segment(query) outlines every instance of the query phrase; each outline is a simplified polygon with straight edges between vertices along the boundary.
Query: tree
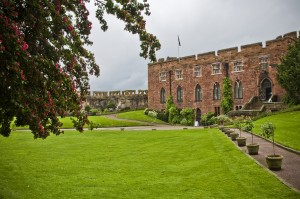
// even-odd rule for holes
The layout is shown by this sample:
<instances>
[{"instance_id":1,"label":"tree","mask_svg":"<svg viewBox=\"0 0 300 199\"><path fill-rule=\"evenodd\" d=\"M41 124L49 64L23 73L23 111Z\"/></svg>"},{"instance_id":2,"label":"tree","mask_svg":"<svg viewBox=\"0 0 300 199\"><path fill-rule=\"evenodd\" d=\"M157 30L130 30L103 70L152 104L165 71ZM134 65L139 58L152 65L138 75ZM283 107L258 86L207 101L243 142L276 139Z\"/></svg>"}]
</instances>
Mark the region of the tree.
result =
<instances>
[{"instance_id":1,"label":"tree","mask_svg":"<svg viewBox=\"0 0 300 199\"><path fill-rule=\"evenodd\" d=\"M15 119L16 126L28 125L35 138L46 138L51 132L57 135L61 134L59 116L64 117L69 111L75 115L73 122L77 130L83 131L83 126L89 122L87 116L81 108L81 104L85 97L89 88L89 75L100 76L100 70L95 61L93 53L84 48L92 43L89 39L92 24L88 19L89 13L84 4L90 0L0 0L0 61L1 65L0 72L0 134L8 137L11 131L10 124ZM138 35L141 42L141 56L145 58L149 57L153 62L155 58L155 51L160 48L160 44L156 37L146 31L143 14L150 15L149 6L146 0L140 3L136 0L93 0L97 8L96 15L104 32L108 27L104 17L104 13L115 15L119 19L125 22L125 30Z\"/></svg>"},{"instance_id":2,"label":"tree","mask_svg":"<svg viewBox=\"0 0 300 199\"><path fill-rule=\"evenodd\" d=\"M226 114L230 111L231 111L233 107L232 90L232 86L230 81L228 77L225 77L223 80L223 87L222 92L223 99L222 97L221 107L224 114Z\"/></svg>"},{"instance_id":3,"label":"tree","mask_svg":"<svg viewBox=\"0 0 300 199\"><path fill-rule=\"evenodd\" d=\"M286 91L285 99L284 99L287 103L294 104L300 104L300 38L298 38L294 44L289 46L289 48L287 53L282 59L281 57L281 62L282 63L277 66L277 79L279 83Z\"/></svg>"}]
</instances>

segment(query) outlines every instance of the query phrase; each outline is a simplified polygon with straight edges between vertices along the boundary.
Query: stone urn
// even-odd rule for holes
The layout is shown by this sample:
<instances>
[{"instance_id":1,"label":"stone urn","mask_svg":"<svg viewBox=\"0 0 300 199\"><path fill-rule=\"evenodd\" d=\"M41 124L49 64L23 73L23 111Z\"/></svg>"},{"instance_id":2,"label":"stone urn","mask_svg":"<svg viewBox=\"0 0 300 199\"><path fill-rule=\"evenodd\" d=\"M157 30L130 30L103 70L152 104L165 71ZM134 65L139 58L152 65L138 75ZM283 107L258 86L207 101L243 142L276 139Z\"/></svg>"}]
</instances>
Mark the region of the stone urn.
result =
<instances>
[{"instance_id":1,"label":"stone urn","mask_svg":"<svg viewBox=\"0 0 300 199\"><path fill-rule=\"evenodd\" d=\"M231 132L230 134L231 140L235 141L238 137L239 135L239 133L235 132Z\"/></svg>"},{"instance_id":2,"label":"stone urn","mask_svg":"<svg viewBox=\"0 0 300 199\"><path fill-rule=\"evenodd\" d=\"M269 155L266 157L266 161L269 169L272 170L281 170L282 163L283 157L282 155L276 155L272 154L274 155Z\"/></svg>"},{"instance_id":3,"label":"stone urn","mask_svg":"<svg viewBox=\"0 0 300 199\"><path fill-rule=\"evenodd\" d=\"M236 138L236 139L238 146L243 147L241 146L246 146L246 138L244 137L240 137Z\"/></svg>"},{"instance_id":4,"label":"stone urn","mask_svg":"<svg viewBox=\"0 0 300 199\"><path fill-rule=\"evenodd\" d=\"M249 154L252 155L257 155L259 150L259 145L257 143L253 143L248 145L247 144L247 149Z\"/></svg>"}]
</instances>

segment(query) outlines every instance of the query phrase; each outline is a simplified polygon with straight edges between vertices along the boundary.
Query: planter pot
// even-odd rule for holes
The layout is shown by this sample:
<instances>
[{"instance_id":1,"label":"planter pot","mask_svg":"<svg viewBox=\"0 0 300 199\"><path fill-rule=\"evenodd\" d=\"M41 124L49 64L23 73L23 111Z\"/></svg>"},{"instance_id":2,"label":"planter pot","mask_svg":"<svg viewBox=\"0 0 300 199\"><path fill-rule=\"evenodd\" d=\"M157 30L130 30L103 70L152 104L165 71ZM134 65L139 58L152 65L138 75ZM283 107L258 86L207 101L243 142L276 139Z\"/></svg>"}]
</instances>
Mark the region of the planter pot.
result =
<instances>
[{"instance_id":1,"label":"planter pot","mask_svg":"<svg viewBox=\"0 0 300 199\"><path fill-rule=\"evenodd\" d=\"M227 136L230 137L230 134L234 132L234 131L229 129L229 130L226 131Z\"/></svg>"},{"instance_id":2,"label":"planter pot","mask_svg":"<svg viewBox=\"0 0 300 199\"><path fill-rule=\"evenodd\" d=\"M220 125L222 126L219 126L219 130L223 131L224 127L225 126Z\"/></svg>"},{"instance_id":3,"label":"planter pot","mask_svg":"<svg viewBox=\"0 0 300 199\"><path fill-rule=\"evenodd\" d=\"M239 137L237 138L236 138L238 145L238 146L243 147L241 146L246 146L246 138L244 137Z\"/></svg>"},{"instance_id":4,"label":"planter pot","mask_svg":"<svg viewBox=\"0 0 300 199\"><path fill-rule=\"evenodd\" d=\"M236 139L239 135L239 133L233 132L229 134L231 135L230 136L233 141L237 140Z\"/></svg>"},{"instance_id":5,"label":"planter pot","mask_svg":"<svg viewBox=\"0 0 300 199\"><path fill-rule=\"evenodd\" d=\"M269 155L266 157L266 161L270 170L281 170L281 168L283 157L282 155Z\"/></svg>"},{"instance_id":6,"label":"planter pot","mask_svg":"<svg viewBox=\"0 0 300 199\"><path fill-rule=\"evenodd\" d=\"M225 134L227 130L228 130L230 129L226 127L225 126L222 130Z\"/></svg>"},{"instance_id":7,"label":"planter pot","mask_svg":"<svg viewBox=\"0 0 300 199\"><path fill-rule=\"evenodd\" d=\"M257 155L258 154L259 146L257 143L255 143L247 145L248 153L251 155Z\"/></svg>"}]
</instances>

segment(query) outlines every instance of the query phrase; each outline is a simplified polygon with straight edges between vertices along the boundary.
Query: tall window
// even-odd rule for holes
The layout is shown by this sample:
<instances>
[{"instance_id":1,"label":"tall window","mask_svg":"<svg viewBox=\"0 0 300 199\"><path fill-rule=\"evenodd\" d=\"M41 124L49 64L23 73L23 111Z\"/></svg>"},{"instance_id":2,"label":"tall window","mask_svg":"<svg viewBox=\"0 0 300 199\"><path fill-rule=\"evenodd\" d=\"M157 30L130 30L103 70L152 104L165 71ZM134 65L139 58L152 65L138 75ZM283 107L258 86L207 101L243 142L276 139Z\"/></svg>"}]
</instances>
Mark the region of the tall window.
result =
<instances>
[{"instance_id":1,"label":"tall window","mask_svg":"<svg viewBox=\"0 0 300 199\"><path fill-rule=\"evenodd\" d=\"M260 57L260 61L261 69L265 70L266 68L267 70L268 64L268 57L266 56L262 56L264 57Z\"/></svg>"},{"instance_id":2,"label":"tall window","mask_svg":"<svg viewBox=\"0 0 300 199\"><path fill-rule=\"evenodd\" d=\"M161 104L165 103L166 99L165 95L166 97L165 93L165 89L163 88L161 88L160 95L160 103L163 103Z\"/></svg>"},{"instance_id":3,"label":"tall window","mask_svg":"<svg viewBox=\"0 0 300 199\"><path fill-rule=\"evenodd\" d=\"M219 83L216 82L214 85L213 90L213 99L215 100L219 100L221 95L220 92L220 87Z\"/></svg>"},{"instance_id":4,"label":"tall window","mask_svg":"<svg viewBox=\"0 0 300 199\"><path fill-rule=\"evenodd\" d=\"M243 89L242 82L240 81L236 81L235 84L235 88L234 86L235 92L234 91L235 95L235 98L238 99L242 99L243 97Z\"/></svg>"},{"instance_id":5,"label":"tall window","mask_svg":"<svg viewBox=\"0 0 300 199\"><path fill-rule=\"evenodd\" d=\"M194 77L198 77L202 76L202 70L201 66L196 65L195 67L194 65Z\"/></svg>"},{"instance_id":6,"label":"tall window","mask_svg":"<svg viewBox=\"0 0 300 199\"><path fill-rule=\"evenodd\" d=\"M166 81L167 73L166 72L163 72L159 73L159 81Z\"/></svg>"},{"instance_id":7,"label":"tall window","mask_svg":"<svg viewBox=\"0 0 300 199\"><path fill-rule=\"evenodd\" d=\"M219 62L217 63L213 63L212 66L212 74L221 74L221 63Z\"/></svg>"},{"instance_id":8,"label":"tall window","mask_svg":"<svg viewBox=\"0 0 300 199\"><path fill-rule=\"evenodd\" d=\"M182 70L175 70L175 78L176 80L183 79Z\"/></svg>"},{"instance_id":9,"label":"tall window","mask_svg":"<svg viewBox=\"0 0 300 199\"><path fill-rule=\"evenodd\" d=\"M181 86L178 86L177 89L177 102L182 102L183 100L183 91Z\"/></svg>"},{"instance_id":10,"label":"tall window","mask_svg":"<svg viewBox=\"0 0 300 199\"><path fill-rule=\"evenodd\" d=\"M236 60L238 61L234 61L233 64L233 71L237 72L238 71L242 71L243 69L243 62L240 60Z\"/></svg>"},{"instance_id":11,"label":"tall window","mask_svg":"<svg viewBox=\"0 0 300 199\"><path fill-rule=\"evenodd\" d=\"M202 92L201 87L198 83L195 89L195 101L197 102L202 100Z\"/></svg>"}]
</instances>

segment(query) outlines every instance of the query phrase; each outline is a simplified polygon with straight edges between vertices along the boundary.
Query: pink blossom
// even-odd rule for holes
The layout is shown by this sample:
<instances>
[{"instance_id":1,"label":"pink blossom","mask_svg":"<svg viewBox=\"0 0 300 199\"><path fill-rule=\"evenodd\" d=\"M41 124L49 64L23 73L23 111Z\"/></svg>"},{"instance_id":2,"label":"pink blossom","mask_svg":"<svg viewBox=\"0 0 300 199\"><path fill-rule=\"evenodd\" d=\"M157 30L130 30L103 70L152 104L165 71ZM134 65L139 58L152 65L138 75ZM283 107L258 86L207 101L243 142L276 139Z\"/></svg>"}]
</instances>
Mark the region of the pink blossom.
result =
<instances>
[{"instance_id":1,"label":"pink blossom","mask_svg":"<svg viewBox=\"0 0 300 199\"><path fill-rule=\"evenodd\" d=\"M28 49L28 45L25 41L23 45L21 48L22 51L24 51Z\"/></svg>"}]
</instances>

